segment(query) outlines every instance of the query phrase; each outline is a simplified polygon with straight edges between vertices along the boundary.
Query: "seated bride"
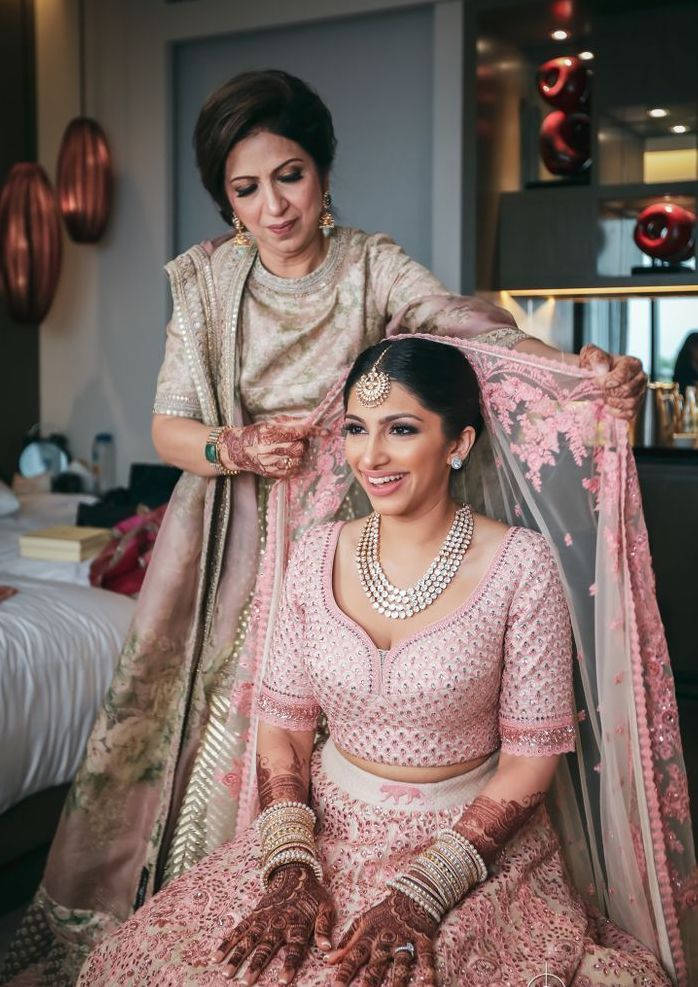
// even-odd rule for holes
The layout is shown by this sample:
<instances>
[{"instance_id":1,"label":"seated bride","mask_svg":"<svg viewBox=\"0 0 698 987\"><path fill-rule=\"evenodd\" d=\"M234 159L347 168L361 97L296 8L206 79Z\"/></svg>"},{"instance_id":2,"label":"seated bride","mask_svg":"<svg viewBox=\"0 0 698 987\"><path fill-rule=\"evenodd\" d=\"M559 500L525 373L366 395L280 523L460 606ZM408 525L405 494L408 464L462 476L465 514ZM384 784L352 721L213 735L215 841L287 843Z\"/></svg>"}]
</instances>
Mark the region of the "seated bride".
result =
<instances>
[{"instance_id":1,"label":"seated bride","mask_svg":"<svg viewBox=\"0 0 698 987\"><path fill-rule=\"evenodd\" d=\"M482 425L476 375L459 347L415 337L379 343L358 356L344 387L346 460L374 508L369 517L311 527L292 547L281 606L258 700L257 781L260 812L255 825L167 886L89 955L79 978L80 985L212 985L236 976L248 983L435 985L663 985L671 983L653 952L589 906L575 887L544 800L562 755L575 749L577 715L573 696L571 623L555 557L543 534L490 519L452 497L452 477L466 462ZM330 734L324 743L315 743L322 713Z\"/></svg>"}]
</instances>

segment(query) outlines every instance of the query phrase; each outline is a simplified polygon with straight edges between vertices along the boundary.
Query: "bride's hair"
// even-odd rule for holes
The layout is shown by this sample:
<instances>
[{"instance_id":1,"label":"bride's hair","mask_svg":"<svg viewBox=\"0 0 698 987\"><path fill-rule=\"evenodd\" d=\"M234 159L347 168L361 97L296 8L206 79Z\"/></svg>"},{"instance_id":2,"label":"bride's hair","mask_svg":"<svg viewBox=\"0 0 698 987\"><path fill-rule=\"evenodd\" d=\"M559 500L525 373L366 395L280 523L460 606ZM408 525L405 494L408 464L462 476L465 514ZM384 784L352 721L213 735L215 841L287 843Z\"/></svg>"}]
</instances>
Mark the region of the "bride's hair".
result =
<instances>
[{"instance_id":1,"label":"bride's hair","mask_svg":"<svg viewBox=\"0 0 698 987\"><path fill-rule=\"evenodd\" d=\"M445 436L450 440L456 439L466 426L473 426L479 435L482 425L478 382L474 371L460 349L450 344L419 338L408 338L389 342L383 341L364 350L356 359L346 379L343 395L346 408L350 392L359 377L369 371L387 347L388 351L382 361L379 369L387 373L390 378L410 391L424 407L440 415Z\"/></svg>"}]
</instances>

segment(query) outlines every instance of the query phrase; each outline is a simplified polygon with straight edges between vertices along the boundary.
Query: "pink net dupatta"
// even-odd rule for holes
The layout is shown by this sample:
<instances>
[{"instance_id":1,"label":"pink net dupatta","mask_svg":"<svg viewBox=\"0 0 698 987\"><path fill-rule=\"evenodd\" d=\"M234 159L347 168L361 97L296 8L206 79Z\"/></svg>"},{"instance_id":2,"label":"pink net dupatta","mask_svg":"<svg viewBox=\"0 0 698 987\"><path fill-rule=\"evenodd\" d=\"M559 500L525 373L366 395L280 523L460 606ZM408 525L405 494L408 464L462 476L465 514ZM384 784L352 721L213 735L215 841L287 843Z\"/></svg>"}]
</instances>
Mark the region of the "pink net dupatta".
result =
<instances>
[{"instance_id":1,"label":"pink net dupatta","mask_svg":"<svg viewBox=\"0 0 698 987\"><path fill-rule=\"evenodd\" d=\"M562 761L548 800L574 882L587 901L654 951L676 984L698 983L698 967L693 956L697 895L695 859L687 787L671 667L654 592L654 582L636 472L625 424L609 413L596 380L587 372L483 343L444 339L444 344L461 346L479 376L486 427L465 470L463 495L478 509L505 521L541 530L555 551L571 611L576 648L575 685L579 716L577 752ZM290 542L309 526L333 518L351 484L342 453L342 384L340 380L311 418L327 432L313 437L302 475L274 486L269 503L267 548L255 600L255 651L248 672L253 683L251 731L241 781L238 832L250 823L257 811L255 774L256 696L267 656Z\"/></svg>"}]
</instances>

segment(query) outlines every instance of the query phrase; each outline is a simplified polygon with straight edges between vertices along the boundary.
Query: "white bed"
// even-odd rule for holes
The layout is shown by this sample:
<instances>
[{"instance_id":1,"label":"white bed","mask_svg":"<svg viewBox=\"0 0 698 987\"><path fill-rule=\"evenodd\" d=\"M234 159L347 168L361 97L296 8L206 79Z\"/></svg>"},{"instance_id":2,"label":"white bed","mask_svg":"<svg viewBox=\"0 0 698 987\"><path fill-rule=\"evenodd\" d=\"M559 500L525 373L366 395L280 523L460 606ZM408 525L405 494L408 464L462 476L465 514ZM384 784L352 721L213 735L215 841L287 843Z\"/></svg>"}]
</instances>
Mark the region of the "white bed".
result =
<instances>
[{"instance_id":1,"label":"white bed","mask_svg":"<svg viewBox=\"0 0 698 987\"><path fill-rule=\"evenodd\" d=\"M20 512L0 518L0 585L16 586L18 593L0 604L0 813L32 794L71 780L77 770L92 723L112 676L119 650L129 627L135 604L131 598L89 586L89 563L42 562L19 557L18 538L23 531L61 523L74 523L78 501L91 498L68 494L31 494L20 498Z\"/></svg>"}]
</instances>

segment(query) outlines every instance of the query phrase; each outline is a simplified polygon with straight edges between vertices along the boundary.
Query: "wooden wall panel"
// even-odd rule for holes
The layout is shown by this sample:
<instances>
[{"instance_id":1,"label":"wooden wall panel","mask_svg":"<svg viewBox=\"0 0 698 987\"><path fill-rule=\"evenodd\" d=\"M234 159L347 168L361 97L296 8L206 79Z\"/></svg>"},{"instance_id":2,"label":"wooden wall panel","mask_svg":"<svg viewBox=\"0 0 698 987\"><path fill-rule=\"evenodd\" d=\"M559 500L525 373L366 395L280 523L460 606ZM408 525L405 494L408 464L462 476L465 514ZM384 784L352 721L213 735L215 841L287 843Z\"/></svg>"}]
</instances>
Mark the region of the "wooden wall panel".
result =
<instances>
[{"instance_id":1,"label":"wooden wall panel","mask_svg":"<svg viewBox=\"0 0 698 987\"><path fill-rule=\"evenodd\" d=\"M4 182L13 163L23 160L36 160L35 72L34 45L34 0L4 0L0 5L0 90L5 96L0 102L0 183ZM4 299L0 298L0 477L7 482L14 471L23 435L39 417L38 358L38 327L33 325L18 325L8 314Z\"/></svg>"}]
</instances>

